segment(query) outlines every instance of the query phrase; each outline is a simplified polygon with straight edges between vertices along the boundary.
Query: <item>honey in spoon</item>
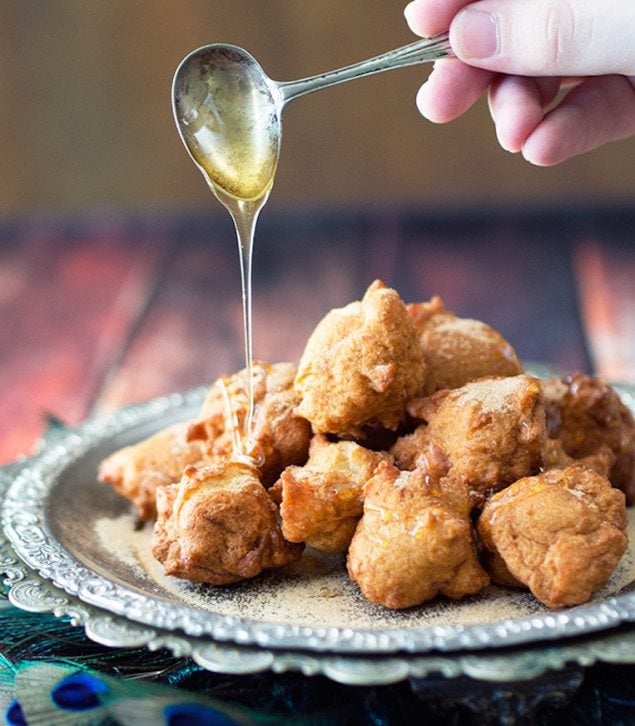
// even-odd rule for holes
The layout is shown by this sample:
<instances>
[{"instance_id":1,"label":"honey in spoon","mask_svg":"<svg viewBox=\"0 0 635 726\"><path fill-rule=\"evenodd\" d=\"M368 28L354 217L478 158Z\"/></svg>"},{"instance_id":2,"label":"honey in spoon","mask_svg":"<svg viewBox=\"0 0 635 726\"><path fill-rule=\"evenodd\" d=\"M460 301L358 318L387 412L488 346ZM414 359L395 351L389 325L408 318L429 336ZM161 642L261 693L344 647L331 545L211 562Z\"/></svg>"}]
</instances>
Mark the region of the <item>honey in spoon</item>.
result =
<instances>
[{"instance_id":1,"label":"honey in spoon","mask_svg":"<svg viewBox=\"0 0 635 726\"><path fill-rule=\"evenodd\" d=\"M234 453L245 455L251 453L250 440L254 415L252 304L251 275L254 232L258 216L271 191L279 156L281 135L281 107L276 96L275 87L270 86L264 74L251 55L237 47L224 45L195 51L182 62L175 75L173 90L173 108L177 127L185 146L215 195L230 213L235 227L240 255L248 409L242 439L242 451ZM196 63L188 62L192 56L196 57Z\"/></svg>"}]
</instances>

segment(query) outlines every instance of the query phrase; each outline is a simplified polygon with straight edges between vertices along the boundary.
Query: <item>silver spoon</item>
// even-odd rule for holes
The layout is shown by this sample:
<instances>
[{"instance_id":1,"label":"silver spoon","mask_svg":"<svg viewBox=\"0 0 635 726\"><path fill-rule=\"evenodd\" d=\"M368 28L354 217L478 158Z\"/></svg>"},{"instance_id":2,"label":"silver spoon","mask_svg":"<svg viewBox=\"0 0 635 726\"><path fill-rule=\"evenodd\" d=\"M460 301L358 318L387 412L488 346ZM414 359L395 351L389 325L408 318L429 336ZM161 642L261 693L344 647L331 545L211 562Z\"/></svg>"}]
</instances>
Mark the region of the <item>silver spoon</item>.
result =
<instances>
[{"instance_id":1,"label":"silver spoon","mask_svg":"<svg viewBox=\"0 0 635 726\"><path fill-rule=\"evenodd\" d=\"M264 200L270 191L279 156L282 131L281 122L282 109L289 102L305 94L347 81L388 70L453 56L447 34L442 34L429 39L425 39L343 68L295 81L279 82L270 79L253 56L243 49L233 45L219 44L206 45L192 52L181 62L175 74L172 92L174 116L179 133L189 153L217 195L227 194L236 199L248 201Z\"/></svg>"}]
</instances>

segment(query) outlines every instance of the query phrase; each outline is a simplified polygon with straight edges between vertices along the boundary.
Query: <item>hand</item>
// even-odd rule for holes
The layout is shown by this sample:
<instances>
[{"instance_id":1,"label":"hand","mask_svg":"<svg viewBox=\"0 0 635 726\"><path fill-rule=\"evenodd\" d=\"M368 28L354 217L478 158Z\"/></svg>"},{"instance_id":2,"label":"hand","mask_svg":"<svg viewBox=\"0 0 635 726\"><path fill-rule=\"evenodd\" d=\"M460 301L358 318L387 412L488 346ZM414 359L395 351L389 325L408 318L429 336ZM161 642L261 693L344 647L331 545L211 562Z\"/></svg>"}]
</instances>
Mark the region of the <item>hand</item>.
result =
<instances>
[{"instance_id":1,"label":"hand","mask_svg":"<svg viewBox=\"0 0 635 726\"><path fill-rule=\"evenodd\" d=\"M417 95L417 104L422 114L431 121L443 123L460 116L487 90L490 110L501 146L511 152L521 152L528 161L541 166L550 166L614 140L623 139L635 134L635 0L430 0L415 0L406 7L405 14L409 27L417 34L427 38L449 28L451 44L458 58L439 61Z\"/></svg>"}]
</instances>

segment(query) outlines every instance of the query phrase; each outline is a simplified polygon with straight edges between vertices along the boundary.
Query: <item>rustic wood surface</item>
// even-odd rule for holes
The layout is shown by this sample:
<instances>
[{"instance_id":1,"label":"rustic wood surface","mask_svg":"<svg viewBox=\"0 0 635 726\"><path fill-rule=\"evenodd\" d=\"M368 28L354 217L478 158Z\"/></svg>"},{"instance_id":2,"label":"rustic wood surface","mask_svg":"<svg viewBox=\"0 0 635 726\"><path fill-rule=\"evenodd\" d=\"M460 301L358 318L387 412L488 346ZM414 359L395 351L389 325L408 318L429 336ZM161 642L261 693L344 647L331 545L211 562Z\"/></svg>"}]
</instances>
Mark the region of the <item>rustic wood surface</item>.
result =
<instances>
[{"instance_id":1,"label":"rustic wood surface","mask_svg":"<svg viewBox=\"0 0 635 726\"><path fill-rule=\"evenodd\" d=\"M409 301L426 299L437 292L456 313L485 320L503 332L524 359L550 363L563 370L595 371L610 380L635 381L635 208L606 209L412 213L393 211L342 213L264 213L256 238L254 281L255 356L265 360L298 360L309 332L327 310L359 298L372 279L380 277ZM218 375L243 367L242 321L237 249L229 219L220 214L207 216L142 215L5 220L0 226L0 463L5 463L33 450L49 413L72 425L127 403L209 382Z\"/></svg>"}]
</instances>

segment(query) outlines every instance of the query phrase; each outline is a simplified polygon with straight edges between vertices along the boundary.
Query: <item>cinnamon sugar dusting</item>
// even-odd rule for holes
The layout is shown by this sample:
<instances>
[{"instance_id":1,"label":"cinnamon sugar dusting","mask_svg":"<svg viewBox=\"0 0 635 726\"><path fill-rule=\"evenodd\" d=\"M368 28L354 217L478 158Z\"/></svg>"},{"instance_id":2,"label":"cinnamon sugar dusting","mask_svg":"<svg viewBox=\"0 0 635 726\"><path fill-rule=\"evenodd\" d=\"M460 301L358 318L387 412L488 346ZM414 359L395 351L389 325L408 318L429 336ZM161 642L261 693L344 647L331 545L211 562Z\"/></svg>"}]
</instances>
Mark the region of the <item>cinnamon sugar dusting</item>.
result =
<instances>
[{"instance_id":1,"label":"cinnamon sugar dusting","mask_svg":"<svg viewBox=\"0 0 635 726\"><path fill-rule=\"evenodd\" d=\"M510 398L518 391L520 377L505 377L500 379L469 383L464 386L466 392L462 396L467 403L471 403L478 402L483 413L495 413L503 411L508 407Z\"/></svg>"},{"instance_id":2,"label":"cinnamon sugar dusting","mask_svg":"<svg viewBox=\"0 0 635 726\"><path fill-rule=\"evenodd\" d=\"M493 330L480 321L468 318L463 318L452 316L446 314L434 319L434 326L437 332L442 332L457 333L485 343L490 343Z\"/></svg>"},{"instance_id":3,"label":"cinnamon sugar dusting","mask_svg":"<svg viewBox=\"0 0 635 726\"><path fill-rule=\"evenodd\" d=\"M142 578L147 582L146 592L189 606L217 614L236 616L267 622L292 623L302 625L375 629L469 625L553 613L535 600L529 592L489 586L479 595L456 601L440 598L418 607L403 611L390 611L367 602L346 574L343 555L326 555L308 548L300 560L280 570L268 572L252 580L222 587L210 587L166 576L161 565L152 556L150 550L152 530L150 526L134 532L134 518L131 513L114 518L101 518L95 522L95 531L109 560L116 559L117 569L111 574L125 582ZM629 547L606 586L593 597L591 602L599 602L635 585L635 507L627 510Z\"/></svg>"}]
</instances>

